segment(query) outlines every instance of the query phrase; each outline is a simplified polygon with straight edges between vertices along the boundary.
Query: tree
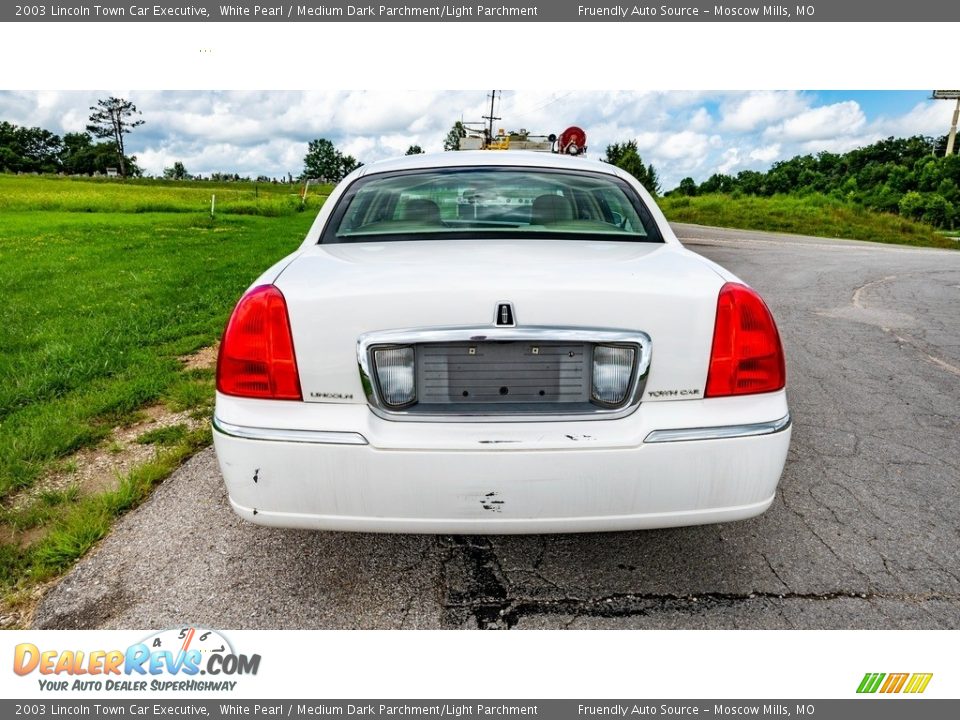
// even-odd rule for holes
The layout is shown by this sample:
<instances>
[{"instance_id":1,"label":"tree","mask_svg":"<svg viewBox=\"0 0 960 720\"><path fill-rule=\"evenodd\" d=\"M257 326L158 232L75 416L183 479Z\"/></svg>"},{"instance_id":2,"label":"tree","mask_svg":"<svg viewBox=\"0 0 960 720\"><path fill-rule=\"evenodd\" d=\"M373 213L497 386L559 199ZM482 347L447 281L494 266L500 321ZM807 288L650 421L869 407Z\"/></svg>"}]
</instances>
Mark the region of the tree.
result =
<instances>
[{"instance_id":1,"label":"tree","mask_svg":"<svg viewBox=\"0 0 960 720\"><path fill-rule=\"evenodd\" d=\"M191 177L188 173L183 163L177 160L172 167L164 168L163 175L165 179L181 180L190 179Z\"/></svg>"},{"instance_id":2,"label":"tree","mask_svg":"<svg viewBox=\"0 0 960 720\"><path fill-rule=\"evenodd\" d=\"M899 206L900 214L911 219L919 219L924 211L924 200L922 195L914 190L905 194L899 202Z\"/></svg>"},{"instance_id":3,"label":"tree","mask_svg":"<svg viewBox=\"0 0 960 720\"><path fill-rule=\"evenodd\" d=\"M59 136L39 127L32 128L20 128L21 146L23 156L30 166L30 171L52 173L59 171L62 142Z\"/></svg>"},{"instance_id":4,"label":"tree","mask_svg":"<svg viewBox=\"0 0 960 720\"><path fill-rule=\"evenodd\" d=\"M695 181L690 177L685 177L680 182L676 190L677 194L688 197L697 195L697 186Z\"/></svg>"},{"instance_id":5,"label":"tree","mask_svg":"<svg viewBox=\"0 0 960 720\"><path fill-rule=\"evenodd\" d=\"M60 168L60 155L62 148L62 142L60 137L40 127L23 127L0 121L0 169L6 169L13 172L57 172Z\"/></svg>"},{"instance_id":6,"label":"tree","mask_svg":"<svg viewBox=\"0 0 960 720\"><path fill-rule=\"evenodd\" d=\"M339 181L342 163L342 157L331 141L324 138L319 138L309 142L308 151L304 159L304 177L312 179L322 179L330 181Z\"/></svg>"},{"instance_id":7,"label":"tree","mask_svg":"<svg viewBox=\"0 0 960 720\"><path fill-rule=\"evenodd\" d=\"M303 178L322 180L329 182L338 182L351 172L362 165L352 156L343 154L334 146L332 142L324 138L318 138L308 143L308 151L304 158Z\"/></svg>"},{"instance_id":8,"label":"tree","mask_svg":"<svg viewBox=\"0 0 960 720\"><path fill-rule=\"evenodd\" d=\"M105 173L108 167L115 167L117 162L115 146L113 142L102 142L94 144L91 135L85 132L64 134L60 156L60 170L71 175L91 175L95 173ZM131 157L127 156L124 160L128 176L135 176L140 174L140 169Z\"/></svg>"},{"instance_id":9,"label":"tree","mask_svg":"<svg viewBox=\"0 0 960 720\"><path fill-rule=\"evenodd\" d=\"M87 132L81 133L68 133L64 135L61 156L62 169L65 173L73 175L93 173L94 148L91 137Z\"/></svg>"},{"instance_id":10,"label":"tree","mask_svg":"<svg viewBox=\"0 0 960 720\"><path fill-rule=\"evenodd\" d=\"M764 182L764 175L756 171L748 170L743 170L738 173L736 177L737 186L745 193L755 195L763 193L765 189Z\"/></svg>"},{"instance_id":11,"label":"tree","mask_svg":"<svg viewBox=\"0 0 960 720\"><path fill-rule=\"evenodd\" d=\"M923 221L936 227L948 227L952 226L955 211L952 206L942 195L935 193L930 193L925 199L924 210L922 217Z\"/></svg>"},{"instance_id":12,"label":"tree","mask_svg":"<svg viewBox=\"0 0 960 720\"><path fill-rule=\"evenodd\" d=\"M410 145L405 153L407 156L419 154L424 154L424 151L420 145Z\"/></svg>"},{"instance_id":13,"label":"tree","mask_svg":"<svg viewBox=\"0 0 960 720\"><path fill-rule=\"evenodd\" d=\"M97 106L90 106L91 113L87 130L98 138L112 140L115 146L121 177L127 177L127 159L125 154L124 135L128 134L135 128L145 123L142 119L135 119L141 114L133 103L125 99L112 97L97 100Z\"/></svg>"},{"instance_id":14,"label":"tree","mask_svg":"<svg viewBox=\"0 0 960 720\"><path fill-rule=\"evenodd\" d=\"M347 155L341 155L341 175L339 179L342 179L364 164L356 160L353 156Z\"/></svg>"},{"instance_id":15,"label":"tree","mask_svg":"<svg viewBox=\"0 0 960 720\"><path fill-rule=\"evenodd\" d=\"M651 194L657 195L660 190L659 178L653 165L644 165L635 141L631 140L623 143L616 143L607 146L605 161L622 169L634 176Z\"/></svg>"},{"instance_id":16,"label":"tree","mask_svg":"<svg viewBox=\"0 0 960 720\"><path fill-rule=\"evenodd\" d=\"M891 137L841 154L826 152L800 156L776 162L765 172L746 170L739 172L735 178L724 174L714 174L695 188L697 194L721 193L733 196L750 195L767 197L779 194L798 196L820 195L871 210L898 213L902 216L939 227L954 227L960 212L960 156L943 157L943 148L937 150L939 139L921 136L906 138ZM684 179L674 193L689 194L691 190L689 179Z\"/></svg>"},{"instance_id":17,"label":"tree","mask_svg":"<svg viewBox=\"0 0 960 720\"><path fill-rule=\"evenodd\" d=\"M466 129L464 125L461 121L456 121L444 140L443 147L445 151L459 150L460 139L466 137Z\"/></svg>"},{"instance_id":18,"label":"tree","mask_svg":"<svg viewBox=\"0 0 960 720\"><path fill-rule=\"evenodd\" d=\"M699 186L699 193L703 194L732 192L736 185L736 179L730 176L722 173L716 173L711 176Z\"/></svg>"},{"instance_id":19,"label":"tree","mask_svg":"<svg viewBox=\"0 0 960 720\"><path fill-rule=\"evenodd\" d=\"M661 190L661 185L659 180L659 176L652 163L647 165L646 173L647 175L647 180L644 184L647 189L655 196L659 195Z\"/></svg>"}]
</instances>

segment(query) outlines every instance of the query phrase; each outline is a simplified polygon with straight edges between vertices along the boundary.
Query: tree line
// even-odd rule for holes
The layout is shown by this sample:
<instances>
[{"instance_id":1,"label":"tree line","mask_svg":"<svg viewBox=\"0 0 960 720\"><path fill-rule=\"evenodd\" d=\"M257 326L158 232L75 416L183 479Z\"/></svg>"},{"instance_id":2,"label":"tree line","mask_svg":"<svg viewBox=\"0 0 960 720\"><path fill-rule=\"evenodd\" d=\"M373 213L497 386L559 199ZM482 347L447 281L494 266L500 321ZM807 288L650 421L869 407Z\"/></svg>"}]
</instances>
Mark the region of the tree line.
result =
<instances>
[{"instance_id":1,"label":"tree line","mask_svg":"<svg viewBox=\"0 0 960 720\"><path fill-rule=\"evenodd\" d=\"M842 154L827 152L797 156L774 164L766 171L743 170L735 175L716 173L699 184L688 176L666 195L695 196L714 193L757 196L821 194L872 210L898 214L942 228L951 228L960 222L960 154L943 157L946 138L915 137L889 138ZM59 173L81 175L104 174L113 167L121 177L142 175L135 156L126 154L124 137L144 123L136 106L124 98L108 97L92 105L86 132L67 133L61 136L39 127L23 127L0 120L0 170L8 172ZM309 141L300 178L338 182L363 163L322 137ZM656 167L643 162L635 140L608 144L603 161L616 165L633 175L655 196L662 191ZM456 150L466 133L465 125L456 121L443 141L444 150ZM164 178L192 179L181 161L164 170ZM423 153L420 145L410 145L406 155ZM239 179L238 175L215 173L216 178Z\"/></svg>"},{"instance_id":2,"label":"tree line","mask_svg":"<svg viewBox=\"0 0 960 720\"><path fill-rule=\"evenodd\" d=\"M135 156L127 156L123 137L144 122L134 104L122 98L111 97L98 100L97 105L89 107L91 112L85 132L67 133L62 137L43 128L18 126L6 121L0 121L0 170L8 172L82 174L106 173L108 169L115 169L121 177L141 175Z\"/></svg>"},{"instance_id":3,"label":"tree line","mask_svg":"<svg viewBox=\"0 0 960 720\"><path fill-rule=\"evenodd\" d=\"M828 152L798 156L776 163L766 172L744 170L735 175L717 173L698 185L692 178L686 177L668 195L693 196L716 193L757 196L821 194L872 210L897 214L942 228L952 228L960 219L960 155L943 156L946 139L914 136L907 138L890 138L840 154Z\"/></svg>"}]
</instances>

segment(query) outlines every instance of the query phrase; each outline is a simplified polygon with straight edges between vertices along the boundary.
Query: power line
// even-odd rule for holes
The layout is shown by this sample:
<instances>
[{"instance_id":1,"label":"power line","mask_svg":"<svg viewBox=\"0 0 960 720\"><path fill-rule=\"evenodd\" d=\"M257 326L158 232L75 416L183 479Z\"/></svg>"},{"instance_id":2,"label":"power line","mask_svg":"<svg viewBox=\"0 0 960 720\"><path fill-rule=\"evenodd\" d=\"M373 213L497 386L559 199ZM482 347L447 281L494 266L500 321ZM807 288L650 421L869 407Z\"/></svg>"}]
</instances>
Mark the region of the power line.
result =
<instances>
[{"instance_id":1,"label":"power line","mask_svg":"<svg viewBox=\"0 0 960 720\"><path fill-rule=\"evenodd\" d=\"M551 99L537 107L515 116L513 117L525 117L541 110L571 95L575 91L569 91Z\"/></svg>"}]
</instances>

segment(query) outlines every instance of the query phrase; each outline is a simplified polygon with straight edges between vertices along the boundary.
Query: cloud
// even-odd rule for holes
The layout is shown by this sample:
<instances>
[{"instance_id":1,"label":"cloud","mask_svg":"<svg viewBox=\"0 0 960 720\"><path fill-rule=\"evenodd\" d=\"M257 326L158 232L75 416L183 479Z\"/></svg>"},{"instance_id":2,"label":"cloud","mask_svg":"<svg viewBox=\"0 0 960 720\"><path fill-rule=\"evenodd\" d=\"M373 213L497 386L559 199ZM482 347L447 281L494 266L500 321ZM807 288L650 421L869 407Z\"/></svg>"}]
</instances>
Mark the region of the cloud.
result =
<instances>
[{"instance_id":1,"label":"cloud","mask_svg":"<svg viewBox=\"0 0 960 720\"><path fill-rule=\"evenodd\" d=\"M764 136L780 138L789 141L806 141L824 139L831 139L856 133L866 125L866 118L858 103L853 100L809 109L766 129Z\"/></svg>"},{"instance_id":2,"label":"cloud","mask_svg":"<svg viewBox=\"0 0 960 720\"><path fill-rule=\"evenodd\" d=\"M744 97L733 98L721 105L721 127L726 130L741 132L751 131L759 126L797 114L808 107L807 101L796 91L760 91L747 93Z\"/></svg>"},{"instance_id":3,"label":"cloud","mask_svg":"<svg viewBox=\"0 0 960 720\"><path fill-rule=\"evenodd\" d=\"M919 134L930 136L939 136L948 133L954 107L954 102L928 100L916 105L908 112L900 116L879 118L875 125L877 131L888 136L910 136Z\"/></svg>"},{"instance_id":4,"label":"cloud","mask_svg":"<svg viewBox=\"0 0 960 720\"><path fill-rule=\"evenodd\" d=\"M749 159L758 162L768 164L780 157L781 147L781 143L775 143L770 145L755 148L749 152Z\"/></svg>"},{"instance_id":5,"label":"cloud","mask_svg":"<svg viewBox=\"0 0 960 720\"><path fill-rule=\"evenodd\" d=\"M703 158L709 150L709 137L705 134L687 131L665 135L655 150L654 156L669 160Z\"/></svg>"},{"instance_id":6,"label":"cloud","mask_svg":"<svg viewBox=\"0 0 960 720\"><path fill-rule=\"evenodd\" d=\"M708 110L703 107L699 107L691 117L688 126L691 131L706 131L712 124L713 120Z\"/></svg>"},{"instance_id":7,"label":"cloud","mask_svg":"<svg viewBox=\"0 0 960 720\"><path fill-rule=\"evenodd\" d=\"M722 155L722 162L716 167L717 172L724 174L729 174L741 163L740 152L737 148L728 148Z\"/></svg>"}]
</instances>

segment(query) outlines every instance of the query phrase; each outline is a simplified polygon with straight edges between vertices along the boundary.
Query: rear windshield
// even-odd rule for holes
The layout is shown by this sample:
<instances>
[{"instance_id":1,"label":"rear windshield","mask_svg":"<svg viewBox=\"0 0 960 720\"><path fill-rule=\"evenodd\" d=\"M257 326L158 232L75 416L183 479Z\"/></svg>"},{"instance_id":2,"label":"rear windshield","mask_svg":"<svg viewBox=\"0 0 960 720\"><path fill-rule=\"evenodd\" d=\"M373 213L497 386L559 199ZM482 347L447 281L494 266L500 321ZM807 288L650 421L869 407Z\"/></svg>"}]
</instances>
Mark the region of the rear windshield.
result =
<instances>
[{"instance_id":1,"label":"rear windshield","mask_svg":"<svg viewBox=\"0 0 960 720\"><path fill-rule=\"evenodd\" d=\"M503 237L541 239L588 239L662 242L655 223L637 193L621 179L597 173L524 168L457 168L379 174L359 179L346 192L335 209L321 241L326 243L401 240L478 239Z\"/></svg>"}]
</instances>

